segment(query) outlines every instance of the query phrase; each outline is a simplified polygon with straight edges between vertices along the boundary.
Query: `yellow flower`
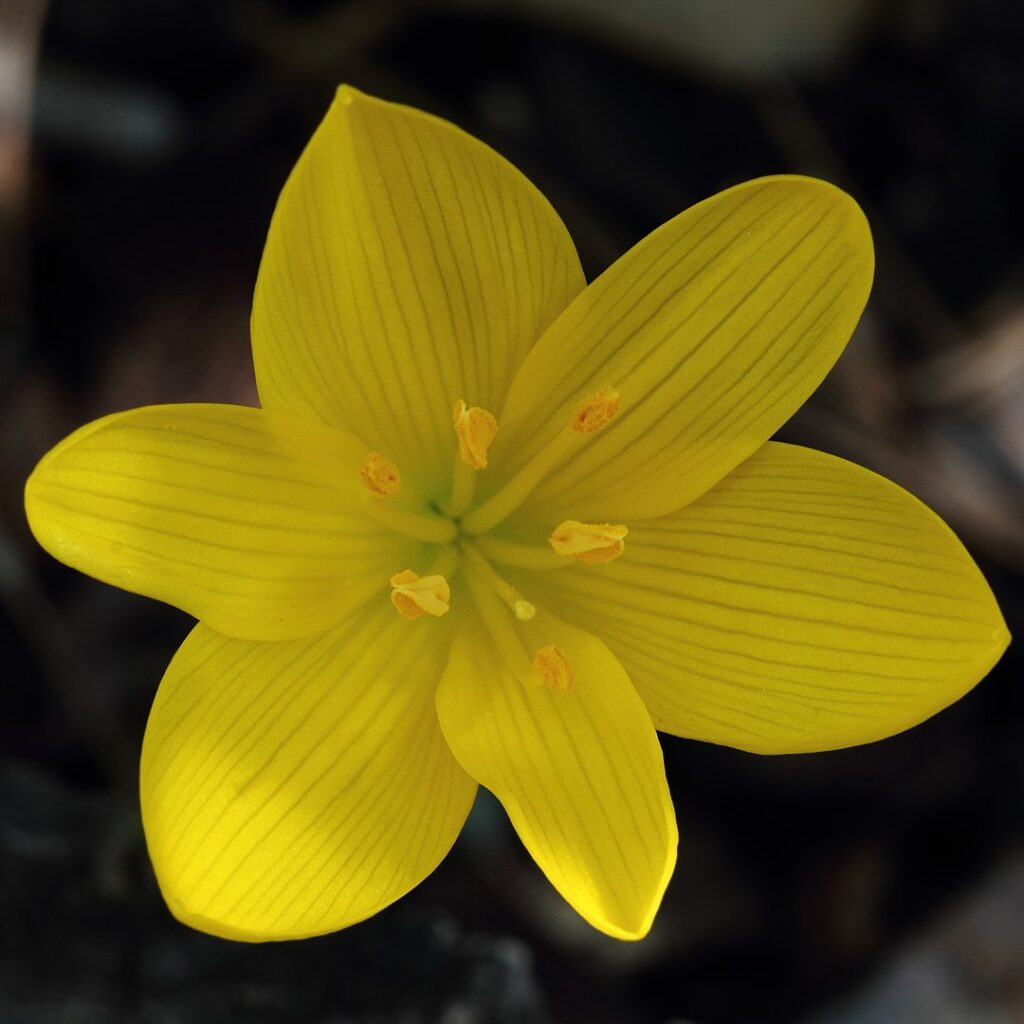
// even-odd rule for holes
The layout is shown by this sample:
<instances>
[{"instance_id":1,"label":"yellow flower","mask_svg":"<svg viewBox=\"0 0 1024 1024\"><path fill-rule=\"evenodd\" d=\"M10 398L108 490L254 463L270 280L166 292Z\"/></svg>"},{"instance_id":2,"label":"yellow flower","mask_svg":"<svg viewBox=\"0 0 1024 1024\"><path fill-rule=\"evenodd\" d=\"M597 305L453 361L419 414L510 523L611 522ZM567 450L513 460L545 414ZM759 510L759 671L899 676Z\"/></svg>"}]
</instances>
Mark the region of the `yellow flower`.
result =
<instances>
[{"instance_id":1,"label":"yellow flower","mask_svg":"<svg viewBox=\"0 0 1024 1024\"><path fill-rule=\"evenodd\" d=\"M38 542L67 564L110 583L175 604L200 620L166 670L147 727L140 770L143 819L154 868L171 911L189 925L230 938L258 940L318 935L363 920L406 893L434 868L456 839L480 783L496 793L529 851L558 891L594 927L625 940L647 933L676 860L677 830L655 730L765 753L823 750L871 741L914 725L961 696L993 666L1010 639L989 587L954 535L931 511L898 487L837 457L767 440L813 391L841 352L867 300L874 265L868 226L854 201L827 183L789 175L755 180L723 192L665 223L587 287L564 225L532 184L490 149L442 120L343 88L283 189L270 229L254 297L251 342L262 409L191 404L130 410L87 425L45 455L26 486L26 512Z\"/></svg>"}]
</instances>

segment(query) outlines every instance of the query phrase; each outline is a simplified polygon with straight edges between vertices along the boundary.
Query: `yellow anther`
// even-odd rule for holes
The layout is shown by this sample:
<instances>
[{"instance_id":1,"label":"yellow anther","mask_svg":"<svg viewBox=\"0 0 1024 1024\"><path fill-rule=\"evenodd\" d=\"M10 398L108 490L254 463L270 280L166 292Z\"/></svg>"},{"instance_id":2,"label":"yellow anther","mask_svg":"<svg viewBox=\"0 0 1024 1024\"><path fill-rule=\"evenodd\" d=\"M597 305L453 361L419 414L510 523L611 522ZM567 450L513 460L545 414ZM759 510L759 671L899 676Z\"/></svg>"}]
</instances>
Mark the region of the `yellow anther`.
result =
<instances>
[{"instance_id":1,"label":"yellow anther","mask_svg":"<svg viewBox=\"0 0 1024 1024\"><path fill-rule=\"evenodd\" d=\"M619 524L589 524L568 520L560 524L552 533L548 539L551 546L558 555L574 558L586 564L602 564L612 561L624 552L624 540L629 531L626 526Z\"/></svg>"},{"instance_id":2,"label":"yellow anther","mask_svg":"<svg viewBox=\"0 0 1024 1024\"><path fill-rule=\"evenodd\" d=\"M403 617L413 620L427 614L440 618L450 610L450 587L444 575L430 575L421 577L412 570L406 570L391 576L390 583L393 589L391 595L392 604Z\"/></svg>"},{"instance_id":3,"label":"yellow anther","mask_svg":"<svg viewBox=\"0 0 1024 1024\"><path fill-rule=\"evenodd\" d=\"M573 672L570 662L562 650L553 644L541 648L535 653L531 667L532 672L540 676L546 686L553 690L563 692L568 690L572 687L573 679Z\"/></svg>"},{"instance_id":4,"label":"yellow anther","mask_svg":"<svg viewBox=\"0 0 1024 1024\"><path fill-rule=\"evenodd\" d=\"M598 392L588 396L577 406L570 422L571 429L580 433L591 433L601 430L618 412L621 406L621 399L619 393L615 388L608 386Z\"/></svg>"},{"instance_id":5,"label":"yellow anther","mask_svg":"<svg viewBox=\"0 0 1024 1024\"><path fill-rule=\"evenodd\" d=\"M459 455L462 462L476 470L485 469L488 464L487 454L498 429L497 421L491 413L481 407L467 407L466 402L461 398L453 407L453 420L459 446Z\"/></svg>"},{"instance_id":6,"label":"yellow anther","mask_svg":"<svg viewBox=\"0 0 1024 1024\"><path fill-rule=\"evenodd\" d=\"M360 469L360 477L367 490L376 497L382 497L393 494L399 489L401 480L399 471L396 465L379 453L371 452L366 457Z\"/></svg>"}]
</instances>

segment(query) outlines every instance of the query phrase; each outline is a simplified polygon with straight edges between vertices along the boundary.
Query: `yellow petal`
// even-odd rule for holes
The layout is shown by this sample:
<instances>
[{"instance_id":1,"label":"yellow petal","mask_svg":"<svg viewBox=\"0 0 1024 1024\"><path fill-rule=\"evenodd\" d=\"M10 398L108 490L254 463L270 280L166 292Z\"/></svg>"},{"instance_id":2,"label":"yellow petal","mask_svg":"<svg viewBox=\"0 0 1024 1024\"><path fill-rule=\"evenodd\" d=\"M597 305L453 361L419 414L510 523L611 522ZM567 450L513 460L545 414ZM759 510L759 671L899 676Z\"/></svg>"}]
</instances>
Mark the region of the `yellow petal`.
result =
<instances>
[{"instance_id":1,"label":"yellow petal","mask_svg":"<svg viewBox=\"0 0 1024 1024\"><path fill-rule=\"evenodd\" d=\"M387 578L402 564L416 563L421 547L386 530L358 511L360 492L358 468L367 448L351 436L313 423L245 407L213 405L180 405L144 408L112 415L81 428L44 456L27 483L25 499L28 521L39 543L62 562L105 582L176 605L223 633L254 639L286 639L316 633L339 621L374 592L387 593Z\"/></svg>"},{"instance_id":2,"label":"yellow petal","mask_svg":"<svg viewBox=\"0 0 1024 1024\"><path fill-rule=\"evenodd\" d=\"M770 443L694 504L663 519L633 523L625 554L609 566L535 575L521 585L601 635L626 667L660 730L762 753L799 752L838 748L880 739L917 724L962 696L991 669L1010 639L988 585L956 537L934 513L898 486L845 460L795 446Z\"/></svg>"},{"instance_id":3,"label":"yellow petal","mask_svg":"<svg viewBox=\"0 0 1024 1024\"><path fill-rule=\"evenodd\" d=\"M678 836L659 745L648 715L621 666L599 640L540 611L536 622L557 645L558 657L572 665L571 686L528 686L514 676L468 611L460 623L437 698L442 730L462 767L498 796L526 847L557 890L591 925L619 939L640 939L650 927L675 863Z\"/></svg>"},{"instance_id":4,"label":"yellow petal","mask_svg":"<svg viewBox=\"0 0 1024 1024\"><path fill-rule=\"evenodd\" d=\"M795 176L750 181L713 197L684 212L645 238L581 293L538 342L514 380L490 459L507 477L531 460L563 428L582 396L611 387L618 393L618 414L542 483L528 501L537 517L557 521L568 513L582 521L658 516L691 502L766 441L815 389L843 349L867 299L873 272L872 242L863 214L848 196L825 182Z\"/></svg>"},{"instance_id":5,"label":"yellow petal","mask_svg":"<svg viewBox=\"0 0 1024 1024\"><path fill-rule=\"evenodd\" d=\"M477 787L455 762L439 730L433 698L447 648L438 632L413 629L383 602L367 608L320 638L272 644L226 638L199 624L175 656L159 689L146 731L141 765L141 800L147 843L160 886L172 912L187 925L224 937L252 941L303 937L337 930L370 916L408 892L434 869L454 842L471 805Z\"/></svg>"},{"instance_id":6,"label":"yellow petal","mask_svg":"<svg viewBox=\"0 0 1024 1024\"><path fill-rule=\"evenodd\" d=\"M455 400L490 409L499 408L512 376L534 340L585 284L575 250L561 221L541 194L514 168L485 145L444 120L343 87L285 185L273 218L256 287L252 322L253 352L262 405L312 416L355 433L397 460L405 472L450 472L454 448L450 415Z\"/></svg>"}]
</instances>

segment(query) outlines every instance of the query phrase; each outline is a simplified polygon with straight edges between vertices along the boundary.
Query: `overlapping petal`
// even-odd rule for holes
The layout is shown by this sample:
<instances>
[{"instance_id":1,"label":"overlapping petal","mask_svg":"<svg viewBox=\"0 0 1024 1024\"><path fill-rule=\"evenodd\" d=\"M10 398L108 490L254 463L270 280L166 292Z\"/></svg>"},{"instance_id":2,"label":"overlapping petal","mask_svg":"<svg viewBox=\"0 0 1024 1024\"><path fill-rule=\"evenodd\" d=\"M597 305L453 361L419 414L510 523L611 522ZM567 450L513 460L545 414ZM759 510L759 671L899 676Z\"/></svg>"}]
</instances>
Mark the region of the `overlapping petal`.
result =
<instances>
[{"instance_id":1,"label":"overlapping petal","mask_svg":"<svg viewBox=\"0 0 1024 1024\"><path fill-rule=\"evenodd\" d=\"M558 215L523 175L488 147L447 122L412 109L378 100L344 86L286 183L272 221L255 292L252 325L254 363L263 406L307 415L358 434L399 462L403 472L449 469L452 457L451 407L461 397L474 406L497 409L518 366L537 337L585 284L574 247Z\"/></svg>"},{"instance_id":2,"label":"overlapping petal","mask_svg":"<svg viewBox=\"0 0 1024 1024\"><path fill-rule=\"evenodd\" d=\"M523 842L556 889L592 926L621 939L639 939L648 931L674 867L678 835L658 741L649 716L620 664L597 638L544 615L543 624L550 638L569 657L574 677L571 690L559 693L544 686L530 688L514 677L488 641L481 625L467 616L460 624L437 698L439 716L446 739L461 765L500 799Z\"/></svg>"},{"instance_id":3,"label":"overlapping petal","mask_svg":"<svg viewBox=\"0 0 1024 1024\"><path fill-rule=\"evenodd\" d=\"M136 409L94 421L68 437L43 458L26 484L26 512L39 544L66 564L111 584L176 605L223 633L254 639L284 639L313 634L337 622L377 590L386 592L389 574L416 562L421 547L384 530L359 510L358 467L367 450L355 437L311 423L246 407L219 405L179 405Z\"/></svg>"},{"instance_id":4,"label":"overlapping petal","mask_svg":"<svg viewBox=\"0 0 1024 1024\"><path fill-rule=\"evenodd\" d=\"M429 874L449 849L467 816L477 787L454 760L439 730L433 696L443 667L446 647L438 623L409 625L384 603L366 608L317 640L267 644L226 638L199 624L175 656L159 689L146 732L141 767L141 799L148 846L161 888L172 911L186 924L225 937L254 941L300 937L333 931L363 919L396 900Z\"/></svg>"},{"instance_id":5,"label":"overlapping petal","mask_svg":"<svg viewBox=\"0 0 1024 1024\"><path fill-rule=\"evenodd\" d=\"M532 458L567 422L580 398L610 386L619 391L623 407L615 419L542 483L530 501L539 516L587 520L662 515L692 501L765 442L816 388L845 346L867 299L873 272L872 244L864 215L849 197L824 181L778 176L744 183L694 206L653 232L592 283L547 330L517 374L504 409L491 460L510 475Z\"/></svg>"},{"instance_id":6,"label":"overlapping petal","mask_svg":"<svg viewBox=\"0 0 1024 1024\"><path fill-rule=\"evenodd\" d=\"M799 447L770 443L694 504L660 520L633 522L624 555L610 565L536 574L522 586L601 635L624 664L660 730L764 753L798 752L837 748L875 740L913 726L959 698L987 673L1010 639L985 578L947 526L919 501L889 481L841 459Z\"/></svg>"}]
</instances>

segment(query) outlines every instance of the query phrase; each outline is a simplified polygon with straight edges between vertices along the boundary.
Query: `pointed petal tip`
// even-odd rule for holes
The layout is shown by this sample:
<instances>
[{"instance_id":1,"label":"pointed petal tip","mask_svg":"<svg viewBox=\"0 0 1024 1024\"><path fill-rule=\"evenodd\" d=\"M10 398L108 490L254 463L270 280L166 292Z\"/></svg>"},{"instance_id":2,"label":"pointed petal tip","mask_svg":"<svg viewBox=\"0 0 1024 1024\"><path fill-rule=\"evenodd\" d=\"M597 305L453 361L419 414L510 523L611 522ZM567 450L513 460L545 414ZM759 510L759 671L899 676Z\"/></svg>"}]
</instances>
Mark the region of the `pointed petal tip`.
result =
<instances>
[{"instance_id":1,"label":"pointed petal tip","mask_svg":"<svg viewBox=\"0 0 1024 1024\"><path fill-rule=\"evenodd\" d=\"M43 524L39 515L38 490L42 468L47 457L45 454L42 459L38 462L26 480L23 489L23 503L26 521L35 540L45 550L49 550L44 540Z\"/></svg>"},{"instance_id":2,"label":"pointed petal tip","mask_svg":"<svg viewBox=\"0 0 1024 1024\"><path fill-rule=\"evenodd\" d=\"M776 174L753 179L738 184L728 191L769 186L778 186L790 192L799 191L809 194L816 192L830 200L837 209L844 209L849 217L848 235L871 261L872 269L874 261L873 239L868 219L855 197L835 183L816 177L798 174Z\"/></svg>"},{"instance_id":3,"label":"pointed petal tip","mask_svg":"<svg viewBox=\"0 0 1024 1024\"><path fill-rule=\"evenodd\" d=\"M637 907L636 912L627 919L613 920L609 917L587 917L588 922L599 930L613 938L623 941L639 941L647 937L660 910L667 887L673 876L677 862L678 844L678 833L674 811L668 814L670 830L669 841L666 845L666 857L663 872L656 887L652 888L650 897L646 904Z\"/></svg>"},{"instance_id":4,"label":"pointed petal tip","mask_svg":"<svg viewBox=\"0 0 1024 1024\"><path fill-rule=\"evenodd\" d=\"M1000 612L1000 622L994 633L993 639L994 645L998 647L1000 653L1006 650L1013 641L1013 637L1006 623L1002 618Z\"/></svg>"},{"instance_id":5,"label":"pointed petal tip","mask_svg":"<svg viewBox=\"0 0 1024 1024\"><path fill-rule=\"evenodd\" d=\"M820 178L797 174L779 174L765 177L744 183L736 187L741 188L749 185L772 184L786 185L791 189L796 186L806 193L817 192L831 201L835 208L844 210L848 219L845 226L847 239L854 251L867 260L873 278L874 264L874 252L873 237L868 219L861 206L851 194L836 184Z\"/></svg>"},{"instance_id":6,"label":"pointed petal tip","mask_svg":"<svg viewBox=\"0 0 1024 1024\"><path fill-rule=\"evenodd\" d=\"M333 933L341 929L335 924L311 929L269 929L263 930L221 919L190 909L187 902L172 891L161 878L157 870L157 879L161 894L169 911L178 922L192 929L221 939L252 944L298 940L317 937ZM346 922L341 928L346 928L365 920L368 914L359 919Z\"/></svg>"},{"instance_id":7,"label":"pointed petal tip","mask_svg":"<svg viewBox=\"0 0 1024 1024\"><path fill-rule=\"evenodd\" d=\"M757 187L774 184L785 185L790 188L797 186L808 191L817 191L829 194L842 203L848 203L860 210L860 206L850 193L831 181L813 176L793 173L780 173L747 180L734 186L736 188Z\"/></svg>"},{"instance_id":8,"label":"pointed petal tip","mask_svg":"<svg viewBox=\"0 0 1024 1024\"><path fill-rule=\"evenodd\" d=\"M867 734L855 731L848 734L838 733L826 742L810 740L802 746L781 738L772 738L762 741L733 745L748 752L768 756L784 754L819 753L849 748L885 740L916 727L934 717L967 695L991 673L1010 644L1012 637L997 608L995 613L1000 623L993 628L993 640L990 646L979 651L976 657L952 671L941 682L935 685L935 697L932 702L910 707L901 715L896 715L883 722L873 731Z\"/></svg>"},{"instance_id":9,"label":"pointed petal tip","mask_svg":"<svg viewBox=\"0 0 1024 1024\"><path fill-rule=\"evenodd\" d=\"M352 85L347 83L341 83L336 88L333 106L339 108L353 108L357 106L373 105L382 106L393 106L388 101L376 96L366 93Z\"/></svg>"},{"instance_id":10,"label":"pointed petal tip","mask_svg":"<svg viewBox=\"0 0 1024 1024\"><path fill-rule=\"evenodd\" d=\"M1002 617L1002 615L997 606L996 611L998 622L993 631L992 644L984 658L979 659L978 666L985 666L979 676L979 682L986 677L995 667L1013 641L1012 635Z\"/></svg>"},{"instance_id":11,"label":"pointed petal tip","mask_svg":"<svg viewBox=\"0 0 1024 1024\"><path fill-rule=\"evenodd\" d=\"M45 489L48 474L61 455L124 414L119 412L106 415L82 425L52 446L41 456L26 480L23 491L23 500L26 518L31 533L39 545L53 557L62 560L59 544L59 526L47 517L41 492Z\"/></svg>"},{"instance_id":12,"label":"pointed petal tip","mask_svg":"<svg viewBox=\"0 0 1024 1024\"><path fill-rule=\"evenodd\" d=\"M334 933L364 921L373 914L366 914L341 924L333 923L311 928L255 928L250 924L218 918L191 908L186 897L175 892L163 876L154 859L153 865L160 892L171 915L184 926L211 936L230 941L257 944L307 939ZM386 904L373 913L385 908Z\"/></svg>"},{"instance_id":13,"label":"pointed petal tip","mask_svg":"<svg viewBox=\"0 0 1024 1024\"><path fill-rule=\"evenodd\" d=\"M54 444L40 456L36 464L26 480L24 491L27 505L30 494L35 496L48 468L67 450L125 415L125 412L114 412L90 421L77 428ZM148 409L161 408L153 406L140 408ZM131 412L140 410L127 410Z\"/></svg>"},{"instance_id":14,"label":"pointed petal tip","mask_svg":"<svg viewBox=\"0 0 1024 1024\"><path fill-rule=\"evenodd\" d=\"M174 894L161 882L158 874L158 881L166 906L174 918L180 923L197 931L222 939L253 944L283 939L291 937L260 934L192 911Z\"/></svg>"},{"instance_id":15,"label":"pointed petal tip","mask_svg":"<svg viewBox=\"0 0 1024 1024\"><path fill-rule=\"evenodd\" d=\"M194 930L222 939L253 944L299 940L332 934L361 923L380 912L407 894L401 891L390 893L377 904L342 919L331 919L313 924L298 921L291 924L257 926L243 919L233 920L227 915L220 917L211 914L209 908L198 909L188 893L177 891L168 878L172 873L164 864L154 844L148 844L151 863L160 892L169 912L180 923Z\"/></svg>"},{"instance_id":16,"label":"pointed petal tip","mask_svg":"<svg viewBox=\"0 0 1024 1024\"><path fill-rule=\"evenodd\" d=\"M352 86L346 83L342 83L337 88L335 96L336 101L339 105L348 106L362 98L364 94Z\"/></svg>"}]
</instances>

